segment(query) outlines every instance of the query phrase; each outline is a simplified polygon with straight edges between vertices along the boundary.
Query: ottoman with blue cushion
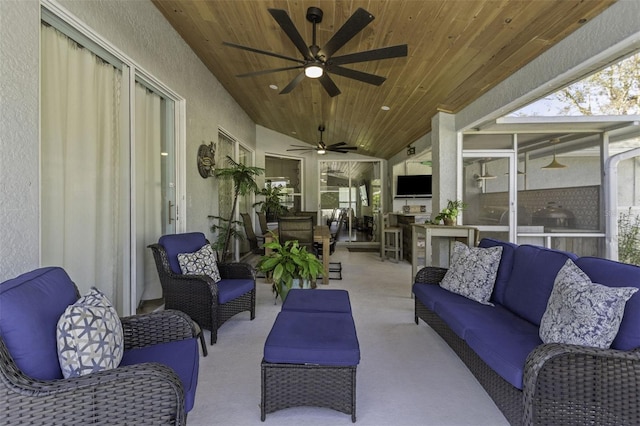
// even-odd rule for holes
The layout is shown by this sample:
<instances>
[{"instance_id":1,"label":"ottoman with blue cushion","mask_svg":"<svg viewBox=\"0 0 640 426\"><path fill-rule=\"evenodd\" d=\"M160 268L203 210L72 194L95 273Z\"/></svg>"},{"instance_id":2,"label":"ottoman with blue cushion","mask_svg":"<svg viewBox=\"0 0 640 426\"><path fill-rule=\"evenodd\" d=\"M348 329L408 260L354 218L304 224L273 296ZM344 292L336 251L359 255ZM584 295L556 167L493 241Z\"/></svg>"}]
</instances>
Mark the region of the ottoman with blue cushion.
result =
<instances>
[{"instance_id":1,"label":"ottoman with blue cushion","mask_svg":"<svg viewBox=\"0 0 640 426\"><path fill-rule=\"evenodd\" d=\"M305 406L327 407L350 415L354 423L356 419L355 409L356 397L356 368L360 358L360 351L354 322L351 313L343 312L309 312L289 310L283 310L278 315L266 340L264 348L264 356L261 366L261 421L265 420L266 414L290 407ZM310 293L318 293L313 290L303 290Z\"/></svg>"},{"instance_id":2,"label":"ottoman with blue cushion","mask_svg":"<svg viewBox=\"0 0 640 426\"><path fill-rule=\"evenodd\" d=\"M351 306L348 292L346 290L332 289L316 289L311 291L307 289L290 289L282 305L281 311L327 312L351 313Z\"/></svg>"}]
</instances>

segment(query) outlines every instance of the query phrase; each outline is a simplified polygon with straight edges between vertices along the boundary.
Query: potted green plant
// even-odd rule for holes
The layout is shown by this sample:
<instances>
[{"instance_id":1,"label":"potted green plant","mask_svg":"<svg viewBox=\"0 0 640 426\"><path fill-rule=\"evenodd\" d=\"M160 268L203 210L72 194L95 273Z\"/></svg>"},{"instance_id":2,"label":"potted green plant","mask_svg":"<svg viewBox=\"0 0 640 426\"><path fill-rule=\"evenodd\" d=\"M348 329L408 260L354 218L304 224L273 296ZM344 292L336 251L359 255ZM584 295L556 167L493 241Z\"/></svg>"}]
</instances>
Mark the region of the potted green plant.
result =
<instances>
[{"instance_id":1,"label":"potted green plant","mask_svg":"<svg viewBox=\"0 0 640 426\"><path fill-rule=\"evenodd\" d=\"M236 162L230 156L226 156L229 167L225 168L216 169L214 173L217 178L224 179L230 179L233 183L234 189L232 209L229 218L222 218L218 216L209 216L220 220L217 225L212 226L212 232L217 232L218 239L212 244L218 249L218 260L224 262L228 256L230 243L232 237L237 238L241 235L236 228L242 222L234 221L238 198L253 192L258 192L258 187L254 178L264 172L264 168L255 167Z\"/></svg>"},{"instance_id":2,"label":"potted green plant","mask_svg":"<svg viewBox=\"0 0 640 426\"><path fill-rule=\"evenodd\" d=\"M323 268L323 264L314 254L307 251L306 247L300 246L297 240L291 240L281 244L277 236L273 233L271 233L273 240L263 246L268 250L268 254L262 256L256 267L260 270L271 276L273 283L273 290L284 300L289 290L295 286L297 288L315 288L315 282L318 276L322 273L326 273Z\"/></svg>"},{"instance_id":3,"label":"potted green plant","mask_svg":"<svg viewBox=\"0 0 640 426\"><path fill-rule=\"evenodd\" d=\"M447 207L440 211L440 213L433 219L436 224L442 220L446 226L453 226L460 211L462 211L467 205L460 200L448 200Z\"/></svg>"},{"instance_id":4,"label":"potted green plant","mask_svg":"<svg viewBox=\"0 0 640 426\"><path fill-rule=\"evenodd\" d=\"M281 197L284 195L282 191L283 187L279 186L273 186L271 181L267 179L265 187L258 191L255 195L263 196L265 200L254 203L254 207L260 207L260 211L265 213L268 221L275 221L279 215L287 212L287 210L281 203Z\"/></svg>"}]
</instances>

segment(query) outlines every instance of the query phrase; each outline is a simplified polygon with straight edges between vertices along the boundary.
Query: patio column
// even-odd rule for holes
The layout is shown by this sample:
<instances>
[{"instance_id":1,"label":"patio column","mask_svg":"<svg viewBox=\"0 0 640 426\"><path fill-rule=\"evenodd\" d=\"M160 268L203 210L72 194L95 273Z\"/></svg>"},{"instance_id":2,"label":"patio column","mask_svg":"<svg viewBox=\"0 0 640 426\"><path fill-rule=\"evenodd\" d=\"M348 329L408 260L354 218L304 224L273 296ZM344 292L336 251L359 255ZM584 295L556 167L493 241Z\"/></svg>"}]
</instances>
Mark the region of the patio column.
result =
<instances>
[{"instance_id":1,"label":"patio column","mask_svg":"<svg viewBox=\"0 0 640 426\"><path fill-rule=\"evenodd\" d=\"M444 112L439 112L431 119L432 127L431 135L432 153L433 185L432 214L432 220L446 205L448 200L458 200L457 190L458 184L458 153L457 134L455 128L455 115ZM449 246L446 238L433 245L433 265L448 266L448 254Z\"/></svg>"}]
</instances>

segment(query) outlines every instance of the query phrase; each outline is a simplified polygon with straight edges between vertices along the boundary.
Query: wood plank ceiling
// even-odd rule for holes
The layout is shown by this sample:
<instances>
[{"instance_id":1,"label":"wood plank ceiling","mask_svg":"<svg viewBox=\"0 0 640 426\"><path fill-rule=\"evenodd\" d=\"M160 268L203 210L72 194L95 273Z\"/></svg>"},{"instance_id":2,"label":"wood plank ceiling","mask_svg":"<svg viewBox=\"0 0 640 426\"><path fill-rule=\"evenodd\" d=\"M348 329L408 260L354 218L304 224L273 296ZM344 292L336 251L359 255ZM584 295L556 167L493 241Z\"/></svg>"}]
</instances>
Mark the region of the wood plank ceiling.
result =
<instances>
[{"instance_id":1,"label":"wood plank ceiling","mask_svg":"<svg viewBox=\"0 0 640 426\"><path fill-rule=\"evenodd\" d=\"M611 5L616 0L345 0L339 1L317 0L213 0L153 0L155 5L238 103L257 124L314 145L319 141L318 125L325 124L323 139L327 144L343 141L358 147L358 153L388 159L431 130L431 118L439 111L456 113L523 66ZM298 74L300 70L284 71L240 79L237 74L296 65L294 62L224 46L224 41L297 58L302 56L266 9L271 8L285 9L306 42L311 45L313 25L304 18L310 6L321 7L325 16L317 28L317 43L321 48L359 6L377 18L335 54L339 55L407 43L408 57L352 64L345 67L379 75L388 78L381 86L375 86L333 74L332 78L342 93L332 99L317 80L305 79L289 94L279 95L280 91ZM390 111L382 111L382 105L390 106ZM279 90L270 89L270 85L277 85Z\"/></svg>"}]
</instances>

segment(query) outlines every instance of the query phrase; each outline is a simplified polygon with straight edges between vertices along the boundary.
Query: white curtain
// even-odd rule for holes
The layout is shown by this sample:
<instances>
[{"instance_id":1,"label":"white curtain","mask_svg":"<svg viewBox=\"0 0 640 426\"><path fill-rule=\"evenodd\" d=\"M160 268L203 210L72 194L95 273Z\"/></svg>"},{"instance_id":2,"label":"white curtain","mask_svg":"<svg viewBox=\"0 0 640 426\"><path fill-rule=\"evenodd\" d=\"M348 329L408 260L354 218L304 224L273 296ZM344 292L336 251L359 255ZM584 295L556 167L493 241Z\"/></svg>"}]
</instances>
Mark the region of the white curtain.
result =
<instances>
[{"instance_id":1,"label":"white curtain","mask_svg":"<svg viewBox=\"0 0 640 426\"><path fill-rule=\"evenodd\" d=\"M162 297L162 290L152 253L147 245L158 240L159 236L163 234L162 223L162 192L161 145L162 113L161 109L162 97L136 82L135 95L135 136L136 204L136 254L137 258L136 301L158 299Z\"/></svg>"},{"instance_id":2,"label":"white curtain","mask_svg":"<svg viewBox=\"0 0 640 426\"><path fill-rule=\"evenodd\" d=\"M120 100L121 72L78 45L53 28L42 25L41 40L41 115L42 124L41 151L41 252L43 265L56 265L64 267L79 288L81 293L86 293L92 285L98 287L114 300L118 289L122 287L122 265L123 225L125 221L120 212L121 186L126 165L120 165L121 134L120 121Z\"/></svg>"}]
</instances>

